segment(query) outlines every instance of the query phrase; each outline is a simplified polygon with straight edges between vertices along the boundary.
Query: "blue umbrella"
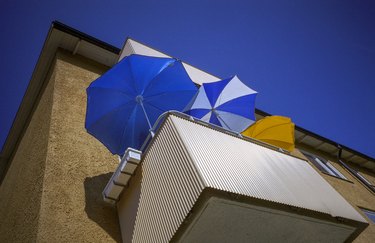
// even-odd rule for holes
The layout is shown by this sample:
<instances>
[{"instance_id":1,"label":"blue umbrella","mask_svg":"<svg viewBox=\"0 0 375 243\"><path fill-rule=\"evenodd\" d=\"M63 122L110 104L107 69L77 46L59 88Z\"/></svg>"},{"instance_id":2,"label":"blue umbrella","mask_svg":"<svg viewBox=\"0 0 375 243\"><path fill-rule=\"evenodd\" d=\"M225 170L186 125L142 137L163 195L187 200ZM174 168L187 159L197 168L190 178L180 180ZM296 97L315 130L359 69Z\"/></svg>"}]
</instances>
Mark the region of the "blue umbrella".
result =
<instances>
[{"instance_id":1,"label":"blue umbrella","mask_svg":"<svg viewBox=\"0 0 375 243\"><path fill-rule=\"evenodd\" d=\"M208 83L204 83L199 89L197 93L189 104L185 109L185 113L202 120L211 123L239 133L244 130L255 121L255 100L257 92L252 89L245 84L236 76L216 82Z\"/></svg>"},{"instance_id":2,"label":"blue umbrella","mask_svg":"<svg viewBox=\"0 0 375 243\"><path fill-rule=\"evenodd\" d=\"M127 147L132 147L138 150L146 138L153 124L162 113L169 110L176 110L181 111L196 93L197 89L195 85L191 80L181 62L170 58L161 58L138 55L134 54L125 58L99 78L90 84L87 90L88 99L85 126L88 132L100 141L114 154L122 155Z\"/></svg>"}]
</instances>

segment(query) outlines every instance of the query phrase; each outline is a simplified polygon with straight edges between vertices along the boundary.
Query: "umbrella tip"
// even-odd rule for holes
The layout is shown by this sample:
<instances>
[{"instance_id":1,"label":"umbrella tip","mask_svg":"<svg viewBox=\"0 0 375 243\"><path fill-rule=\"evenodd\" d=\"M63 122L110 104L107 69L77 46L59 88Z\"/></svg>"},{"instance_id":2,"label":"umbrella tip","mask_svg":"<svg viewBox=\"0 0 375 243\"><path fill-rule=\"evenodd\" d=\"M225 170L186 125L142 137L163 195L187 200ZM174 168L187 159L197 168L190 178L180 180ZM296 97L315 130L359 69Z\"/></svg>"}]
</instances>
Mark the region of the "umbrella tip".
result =
<instances>
[{"instance_id":1,"label":"umbrella tip","mask_svg":"<svg viewBox=\"0 0 375 243\"><path fill-rule=\"evenodd\" d=\"M138 95L137 97L136 95L136 102L140 104L143 102L143 96L142 95Z\"/></svg>"},{"instance_id":2,"label":"umbrella tip","mask_svg":"<svg viewBox=\"0 0 375 243\"><path fill-rule=\"evenodd\" d=\"M174 57L172 59L175 61L170 63L172 64L170 65L174 65L175 62L181 62L179 63L183 62L179 59Z\"/></svg>"}]
</instances>

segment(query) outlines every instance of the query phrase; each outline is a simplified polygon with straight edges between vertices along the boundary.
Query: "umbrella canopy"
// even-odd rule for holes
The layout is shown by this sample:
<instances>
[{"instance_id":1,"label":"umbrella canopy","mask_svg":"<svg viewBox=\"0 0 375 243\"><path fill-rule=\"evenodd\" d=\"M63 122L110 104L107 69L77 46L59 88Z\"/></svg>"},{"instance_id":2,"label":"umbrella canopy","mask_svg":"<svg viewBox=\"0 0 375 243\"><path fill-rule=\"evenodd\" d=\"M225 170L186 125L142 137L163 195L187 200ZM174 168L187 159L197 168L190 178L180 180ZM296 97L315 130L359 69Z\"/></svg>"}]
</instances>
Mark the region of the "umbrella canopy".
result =
<instances>
[{"instance_id":1,"label":"umbrella canopy","mask_svg":"<svg viewBox=\"0 0 375 243\"><path fill-rule=\"evenodd\" d=\"M177 110L181 111L192 98L196 92L197 88L188 75L181 62L170 58L161 58L138 55L132 55L123 59L111 69L99 78L90 84L87 90L88 101L85 126L88 132L100 141L114 154L122 155L127 147L132 147L138 150L146 138L150 130L152 125L163 112L170 110Z\"/></svg>"},{"instance_id":2,"label":"umbrella canopy","mask_svg":"<svg viewBox=\"0 0 375 243\"><path fill-rule=\"evenodd\" d=\"M242 134L249 137L252 137L276 146L290 151L294 150L294 124L290 118L281 116L268 116L258 121L245 130Z\"/></svg>"},{"instance_id":3,"label":"umbrella canopy","mask_svg":"<svg viewBox=\"0 0 375 243\"><path fill-rule=\"evenodd\" d=\"M236 76L216 82L208 83L204 83L199 89L196 95L185 109L185 113L200 119L204 121L212 123L237 132L241 132L255 121L255 100L257 92L252 89L245 84Z\"/></svg>"}]
</instances>

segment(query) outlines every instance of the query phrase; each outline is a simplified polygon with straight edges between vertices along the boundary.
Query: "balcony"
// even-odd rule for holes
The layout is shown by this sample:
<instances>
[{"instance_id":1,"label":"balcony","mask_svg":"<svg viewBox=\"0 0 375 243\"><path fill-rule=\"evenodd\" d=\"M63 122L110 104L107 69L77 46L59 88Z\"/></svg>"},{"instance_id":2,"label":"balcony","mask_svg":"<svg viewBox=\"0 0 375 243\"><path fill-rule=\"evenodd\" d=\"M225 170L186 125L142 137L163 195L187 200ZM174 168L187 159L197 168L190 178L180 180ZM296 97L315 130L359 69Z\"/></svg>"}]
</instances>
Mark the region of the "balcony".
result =
<instances>
[{"instance_id":1,"label":"balcony","mask_svg":"<svg viewBox=\"0 0 375 243\"><path fill-rule=\"evenodd\" d=\"M354 240L368 225L364 218L304 160L292 156L273 147L205 123L191 119L180 114L171 113L166 116L158 127L155 137L150 142L143 153L141 161L127 181L121 184L124 188L122 192L110 197L117 201L117 205L123 240L137 242L275 242L341 242ZM118 170L125 168L126 161L120 165ZM109 184L114 183L117 171Z\"/></svg>"}]
</instances>

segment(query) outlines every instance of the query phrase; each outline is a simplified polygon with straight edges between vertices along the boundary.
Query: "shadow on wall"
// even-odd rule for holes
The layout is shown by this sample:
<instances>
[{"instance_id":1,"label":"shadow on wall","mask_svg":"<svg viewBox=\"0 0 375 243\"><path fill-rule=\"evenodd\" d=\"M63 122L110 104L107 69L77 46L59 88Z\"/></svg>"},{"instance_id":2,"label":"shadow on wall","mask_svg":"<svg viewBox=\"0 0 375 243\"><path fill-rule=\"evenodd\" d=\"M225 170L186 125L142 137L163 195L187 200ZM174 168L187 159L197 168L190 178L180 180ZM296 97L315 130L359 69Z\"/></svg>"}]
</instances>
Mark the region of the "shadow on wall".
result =
<instances>
[{"instance_id":1,"label":"shadow on wall","mask_svg":"<svg viewBox=\"0 0 375 243\"><path fill-rule=\"evenodd\" d=\"M89 218L99 225L103 229L117 242L121 242L121 235L119 223L117 214L116 207L104 202L101 193L105 187L110 178L113 173L104 174L92 177L86 177L84 181L85 195L85 211Z\"/></svg>"}]
</instances>

